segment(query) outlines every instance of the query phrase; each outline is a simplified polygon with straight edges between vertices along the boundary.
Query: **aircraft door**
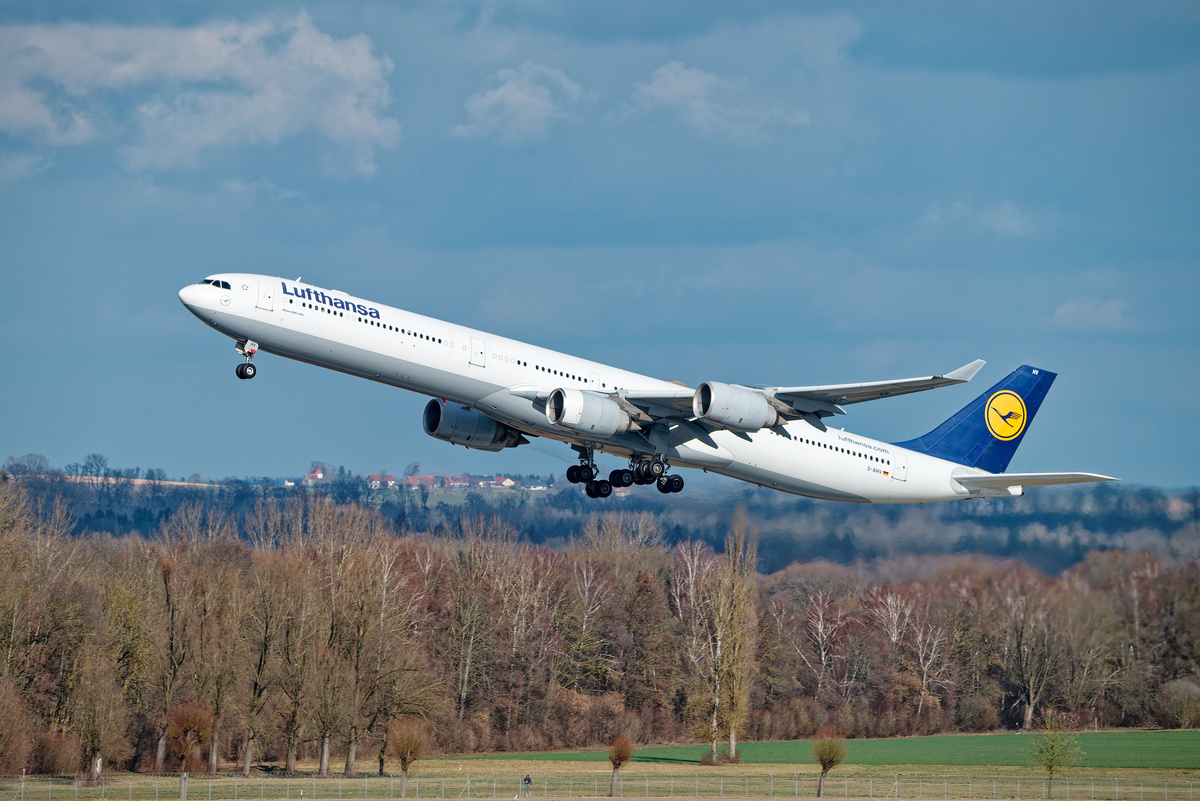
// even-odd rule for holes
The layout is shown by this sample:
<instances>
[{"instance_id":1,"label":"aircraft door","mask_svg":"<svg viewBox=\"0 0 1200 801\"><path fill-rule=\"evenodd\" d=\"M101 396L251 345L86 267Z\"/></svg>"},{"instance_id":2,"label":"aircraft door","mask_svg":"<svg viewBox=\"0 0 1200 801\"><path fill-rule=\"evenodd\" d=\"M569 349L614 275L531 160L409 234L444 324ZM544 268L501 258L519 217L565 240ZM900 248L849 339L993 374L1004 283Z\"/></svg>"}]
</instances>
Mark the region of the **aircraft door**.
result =
<instances>
[{"instance_id":1,"label":"aircraft door","mask_svg":"<svg viewBox=\"0 0 1200 801\"><path fill-rule=\"evenodd\" d=\"M259 282L258 293L257 308L266 311L273 311L273 282Z\"/></svg>"},{"instance_id":2,"label":"aircraft door","mask_svg":"<svg viewBox=\"0 0 1200 801\"><path fill-rule=\"evenodd\" d=\"M481 367L486 367L486 345L485 340L471 336L471 353L470 364Z\"/></svg>"},{"instance_id":3,"label":"aircraft door","mask_svg":"<svg viewBox=\"0 0 1200 801\"><path fill-rule=\"evenodd\" d=\"M907 481L907 455L903 450L892 451L891 458L891 477L896 480L903 481Z\"/></svg>"}]
</instances>

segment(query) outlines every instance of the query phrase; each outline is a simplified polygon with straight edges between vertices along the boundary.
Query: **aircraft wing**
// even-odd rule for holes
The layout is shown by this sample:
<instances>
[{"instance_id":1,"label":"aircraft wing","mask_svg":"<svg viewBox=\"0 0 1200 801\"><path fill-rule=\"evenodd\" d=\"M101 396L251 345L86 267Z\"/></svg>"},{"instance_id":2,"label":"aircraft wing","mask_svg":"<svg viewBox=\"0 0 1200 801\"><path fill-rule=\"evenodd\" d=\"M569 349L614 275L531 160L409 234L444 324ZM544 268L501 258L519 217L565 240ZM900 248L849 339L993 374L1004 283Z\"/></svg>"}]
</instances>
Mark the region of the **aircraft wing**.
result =
<instances>
[{"instance_id":1,"label":"aircraft wing","mask_svg":"<svg viewBox=\"0 0 1200 801\"><path fill-rule=\"evenodd\" d=\"M985 360L976 360L951 372L941 375L864 383L802 387L780 387L764 389L765 393L786 404L799 413L826 416L845 413L840 407L845 405L901 395L967 382L984 366Z\"/></svg>"},{"instance_id":2,"label":"aircraft wing","mask_svg":"<svg viewBox=\"0 0 1200 801\"><path fill-rule=\"evenodd\" d=\"M629 412L638 411L632 416L645 422L650 420L666 418L690 418L694 416L692 409L695 390L680 384L679 389L651 390L628 390L609 395Z\"/></svg>"},{"instance_id":3,"label":"aircraft wing","mask_svg":"<svg viewBox=\"0 0 1200 801\"><path fill-rule=\"evenodd\" d=\"M970 381L986 362L977 360L946 374L868 383L798 387L740 388L764 396L785 419L805 418L821 427L820 418L843 413L842 405L917 392ZM632 389L602 393L620 405L631 418L640 423L648 423L661 419L690 419L694 417L693 404L695 389L679 383L677 388L655 389ZM552 391L544 387L528 385L509 388L510 393L543 403Z\"/></svg>"},{"instance_id":4,"label":"aircraft wing","mask_svg":"<svg viewBox=\"0 0 1200 801\"><path fill-rule=\"evenodd\" d=\"M1115 478L1091 473L1072 472L1070 473L1011 473L953 476L954 480L968 489L976 488L983 489L1007 489L1013 487L1046 486L1120 480Z\"/></svg>"}]
</instances>

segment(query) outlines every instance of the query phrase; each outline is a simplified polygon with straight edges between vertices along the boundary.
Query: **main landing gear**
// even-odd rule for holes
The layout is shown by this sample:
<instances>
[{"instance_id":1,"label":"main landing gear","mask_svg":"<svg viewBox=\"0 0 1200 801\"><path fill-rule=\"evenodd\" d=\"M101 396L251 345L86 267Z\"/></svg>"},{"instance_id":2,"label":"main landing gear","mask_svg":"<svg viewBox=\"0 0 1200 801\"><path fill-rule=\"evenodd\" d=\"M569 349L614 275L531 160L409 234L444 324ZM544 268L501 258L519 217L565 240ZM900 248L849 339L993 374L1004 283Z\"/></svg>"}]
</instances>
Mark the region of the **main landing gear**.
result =
<instances>
[{"instance_id":1,"label":"main landing gear","mask_svg":"<svg viewBox=\"0 0 1200 801\"><path fill-rule=\"evenodd\" d=\"M250 340L238 340L235 345L235 350L240 354L246 356L246 362L237 366L235 370L236 376L240 379L251 379L255 377L256 373L256 368L253 363L253 358L258 349L258 343Z\"/></svg>"},{"instance_id":2,"label":"main landing gear","mask_svg":"<svg viewBox=\"0 0 1200 801\"><path fill-rule=\"evenodd\" d=\"M567 480L572 483L584 483L587 497L596 498L607 498L612 494L613 484L609 481L595 479L600 474L594 460L594 449L589 447L572 446L579 454L580 464L571 466L567 470Z\"/></svg>"},{"instance_id":3,"label":"main landing gear","mask_svg":"<svg viewBox=\"0 0 1200 801\"><path fill-rule=\"evenodd\" d=\"M569 467L567 471L567 479L572 483L584 483L586 495L595 498L605 498L610 496L614 488L655 484L663 494L680 492L684 486L683 476L667 474L668 464L659 458L645 459L638 457L631 459L629 468L610 471L608 479L595 480L598 473L594 459L594 449L580 446L573 446L580 455L580 464Z\"/></svg>"}]
</instances>

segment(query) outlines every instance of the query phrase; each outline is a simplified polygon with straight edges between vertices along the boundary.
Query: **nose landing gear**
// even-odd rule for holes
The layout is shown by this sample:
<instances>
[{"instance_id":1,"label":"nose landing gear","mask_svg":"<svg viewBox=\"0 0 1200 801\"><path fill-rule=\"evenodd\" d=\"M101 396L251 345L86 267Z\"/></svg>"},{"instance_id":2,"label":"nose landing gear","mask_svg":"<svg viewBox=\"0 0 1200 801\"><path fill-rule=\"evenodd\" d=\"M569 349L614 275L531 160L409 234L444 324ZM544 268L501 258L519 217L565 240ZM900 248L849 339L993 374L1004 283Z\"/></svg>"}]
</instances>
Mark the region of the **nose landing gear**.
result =
<instances>
[{"instance_id":1,"label":"nose landing gear","mask_svg":"<svg viewBox=\"0 0 1200 801\"><path fill-rule=\"evenodd\" d=\"M253 358L258 349L258 343L250 340L238 340L235 344L235 348L236 352L246 357L246 362L237 366L235 370L236 376L240 379L251 379L255 377L257 371L253 363Z\"/></svg>"}]
</instances>

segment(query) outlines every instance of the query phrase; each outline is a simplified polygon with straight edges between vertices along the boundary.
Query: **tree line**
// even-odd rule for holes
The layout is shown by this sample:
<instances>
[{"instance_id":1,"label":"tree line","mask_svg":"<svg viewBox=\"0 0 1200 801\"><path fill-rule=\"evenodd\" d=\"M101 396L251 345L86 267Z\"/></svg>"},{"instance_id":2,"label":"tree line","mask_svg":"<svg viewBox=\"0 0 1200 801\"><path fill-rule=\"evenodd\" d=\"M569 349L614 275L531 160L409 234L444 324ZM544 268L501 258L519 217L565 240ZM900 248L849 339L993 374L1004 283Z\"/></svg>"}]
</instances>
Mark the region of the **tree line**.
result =
<instances>
[{"instance_id":1,"label":"tree line","mask_svg":"<svg viewBox=\"0 0 1200 801\"><path fill-rule=\"evenodd\" d=\"M465 516L431 529L400 528L377 508L320 497L259 498L240 519L212 502L182 502L147 536L76 535L68 506L10 481L0 483L0 771L71 772L109 768L198 771L234 764L245 773L266 760L293 772L301 761L315 763L320 774L383 770L389 731L419 725L439 752L507 751L607 744L621 734L637 742L706 741L714 761L736 757L739 740L796 739L833 729L855 738L1029 726L1051 710L1071 716L1078 726L1200 725L1200 561L1098 550L1056 578L1015 562L969 557L902 557L850 568L816 560L761 574L753 522L743 511L727 516L719 549L697 539L669 543L656 515L646 512L595 512L556 548L528 541L502 516Z\"/></svg>"},{"instance_id":2,"label":"tree line","mask_svg":"<svg viewBox=\"0 0 1200 801\"><path fill-rule=\"evenodd\" d=\"M890 506L827 503L696 474L684 496L639 491L598 505L575 485L530 477L530 483L550 485L549 491L487 494L469 492L456 504L432 498L426 487L386 492L372 490L364 478L344 468L319 463L328 479L319 487L286 486L279 479L230 477L206 483L194 474L187 482L167 481L162 469L113 468L102 454L89 454L83 461L57 470L39 453L7 458L3 471L20 480L31 496L45 502L60 497L72 511L73 533L153 536L181 504L196 503L222 510L241 527L258 503L319 495L339 504L371 505L398 530L431 531L456 527L464 517L498 516L526 541L563 549L596 512L614 508L653 516L668 544L700 539L720 550L732 512L740 506L757 535L759 565L764 572L776 572L795 562L822 559L849 565L914 554L929 556L954 554L1018 560L1054 575L1083 561L1091 551L1119 550L1152 553L1165 560L1200 559L1200 488L1173 491L1108 483L1034 491L1023 497L939 504ZM405 472L420 469L414 462Z\"/></svg>"}]
</instances>

